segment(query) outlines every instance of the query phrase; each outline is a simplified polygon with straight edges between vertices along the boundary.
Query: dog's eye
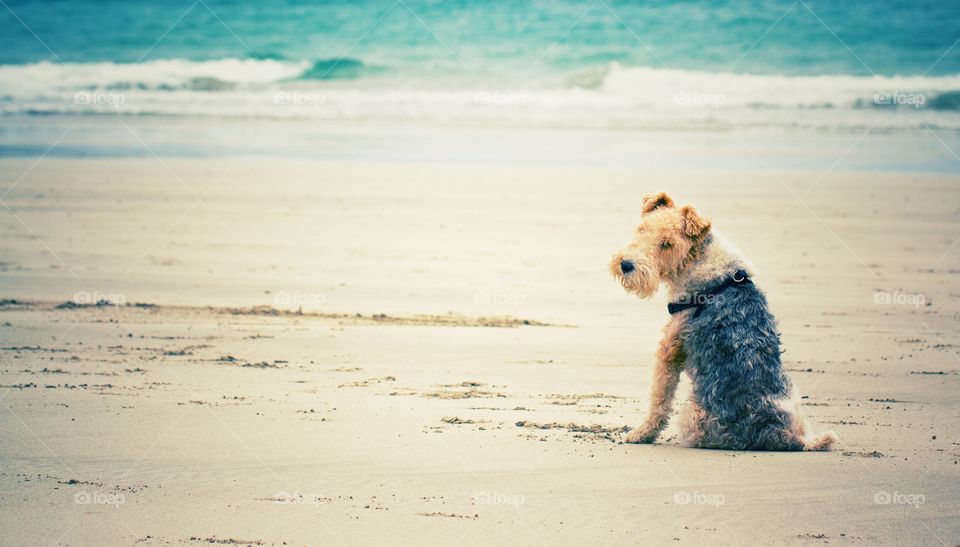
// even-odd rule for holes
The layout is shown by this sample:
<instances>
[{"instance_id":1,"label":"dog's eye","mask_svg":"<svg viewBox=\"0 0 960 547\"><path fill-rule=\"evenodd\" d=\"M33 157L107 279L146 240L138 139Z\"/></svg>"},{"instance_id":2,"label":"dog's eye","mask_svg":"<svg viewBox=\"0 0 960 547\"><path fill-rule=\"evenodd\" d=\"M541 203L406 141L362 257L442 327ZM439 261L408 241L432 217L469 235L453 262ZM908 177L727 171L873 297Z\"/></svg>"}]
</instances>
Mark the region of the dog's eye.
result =
<instances>
[{"instance_id":1,"label":"dog's eye","mask_svg":"<svg viewBox=\"0 0 960 547\"><path fill-rule=\"evenodd\" d=\"M672 243L668 241L661 241L659 245L660 249L664 250L672 247Z\"/></svg>"}]
</instances>

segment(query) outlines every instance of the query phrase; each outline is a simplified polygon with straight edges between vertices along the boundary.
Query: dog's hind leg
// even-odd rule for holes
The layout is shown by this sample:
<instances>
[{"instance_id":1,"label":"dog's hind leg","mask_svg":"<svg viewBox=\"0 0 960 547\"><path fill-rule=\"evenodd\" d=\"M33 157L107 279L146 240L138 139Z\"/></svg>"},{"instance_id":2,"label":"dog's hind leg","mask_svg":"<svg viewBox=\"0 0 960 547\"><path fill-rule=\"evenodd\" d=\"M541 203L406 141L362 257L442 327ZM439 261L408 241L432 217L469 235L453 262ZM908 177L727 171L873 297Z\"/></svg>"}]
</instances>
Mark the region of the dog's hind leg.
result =
<instances>
[{"instance_id":1,"label":"dog's hind leg","mask_svg":"<svg viewBox=\"0 0 960 547\"><path fill-rule=\"evenodd\" d=\"M837 435L832 431L827 431L812 439L805 440L805 450L810 451L827 451L831 450L833 445L838 441Z\"/></svg>"},{"instance_id":2,"label":"dog's hind leg","mask_svg":"<svg viewBox=\"0 0 960 547\"><path fill-rule=\"evenodd\" d=\"M837 440L837 436L831 431L826 432L814 438L805 436L806 425L799 416L794 415L790 417L790 423L785 426L774 426L766 428L760 431L755 440L755 444L752 448L758 450L791 451L829 451Z\"/></svg>"},{"instance_id":3,"label":"dog's hind leg","mask_svg":"<svg viewBox=\"0 0 960 547\"><path fill-rule=\"evenodd\" d=\"M676 390L683 367L685 357L679 335L680 329L683 324L681 318L675 316L664 329L664 336L657 351L649 413L644 423L630 431L624 439L629 443L648 443L653 442L661 431L667 426L669 419Z\"/></svg>"},{"instance_id":4,"label":"dog's hind leg","mask_svg":"<svg viewBox=\"0 0 960 547\"><path fill-rule=\"evenodd\" d=\"M827 431L812 438L808 433L808 425L800 414L799 396L795 390L789 399L780 402L779 406L788 412L791 416L790 425L791 434L790 444L799 444L801 448L788 448L792 450L819 451L829 451L838 440L837 435L832 431Z\"/></svg>"}]
</instances>

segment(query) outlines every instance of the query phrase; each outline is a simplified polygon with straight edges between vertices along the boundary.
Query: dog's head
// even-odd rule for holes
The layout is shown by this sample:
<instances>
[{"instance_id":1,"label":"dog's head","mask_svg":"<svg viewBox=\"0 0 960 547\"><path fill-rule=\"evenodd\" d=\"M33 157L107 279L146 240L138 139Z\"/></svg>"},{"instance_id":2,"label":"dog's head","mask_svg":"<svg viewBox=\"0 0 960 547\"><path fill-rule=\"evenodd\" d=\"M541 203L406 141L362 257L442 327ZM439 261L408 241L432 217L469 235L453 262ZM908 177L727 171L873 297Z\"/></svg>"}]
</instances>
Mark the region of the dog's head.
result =
<instances>
[{"instance_id":1,"label":"dog's head","mask_svg":"<svg viewBox=\"0 0 960 547\"><path fill-rule=\"evenodd\" d=\"M657 290L662 277L674 277L684 266L709 233L710 221L700 216L692 206L676 207L673 199L664 192L644 196L641 220L633 235L634 239L626 248L614 255L610 263L610 271L627 291L642 297L652 296Z\"/></svg>"}]
</instances>

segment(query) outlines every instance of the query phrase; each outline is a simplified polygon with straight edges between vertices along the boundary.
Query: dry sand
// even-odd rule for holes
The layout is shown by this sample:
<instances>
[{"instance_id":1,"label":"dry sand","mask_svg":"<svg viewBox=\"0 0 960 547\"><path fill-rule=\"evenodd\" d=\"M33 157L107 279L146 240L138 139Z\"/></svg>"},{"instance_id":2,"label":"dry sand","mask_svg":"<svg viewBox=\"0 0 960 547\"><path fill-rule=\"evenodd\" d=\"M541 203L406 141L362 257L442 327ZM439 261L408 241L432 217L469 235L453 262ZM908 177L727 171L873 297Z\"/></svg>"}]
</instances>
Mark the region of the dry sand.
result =
<instances>
[{"instance_id":1,"label":"dry sand","mask_svg":"<svg viewBox=\"0 0 960 547\"><path fill-rule=\"evenodd\" d=\"M860 173L708 173L312 163L51 159L47 161L0 160L0 175L12 186L0 211L0 374L0 534L3 545L200 544L720 544L960 544L960 244L960 179L946 176ZM738 453L681 448L672 425L656 446L622 445L623 430L642 419L665 301L630 298L605 272L609 255L628 240L642 194L660 188L696 205L753 260L782 328L786 368L804 396L806 414L816 429L834 429L842 439L833 453ZM103 298L125 305L57 306Z\"/></svg>"}]
</instances>

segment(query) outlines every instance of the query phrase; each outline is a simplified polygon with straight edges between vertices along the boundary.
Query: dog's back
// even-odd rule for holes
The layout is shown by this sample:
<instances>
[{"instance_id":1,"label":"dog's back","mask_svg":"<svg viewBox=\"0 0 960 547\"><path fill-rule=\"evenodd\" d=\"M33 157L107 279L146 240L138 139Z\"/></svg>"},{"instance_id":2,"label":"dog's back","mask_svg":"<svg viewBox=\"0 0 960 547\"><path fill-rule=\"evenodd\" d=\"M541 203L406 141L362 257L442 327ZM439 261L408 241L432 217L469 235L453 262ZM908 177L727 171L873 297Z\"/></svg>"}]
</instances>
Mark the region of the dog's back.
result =
<instances>
[{"instance_id":1,"label":"dog's back","mask_svg":"<svg viewBox=\"0 0 960 547\"><path fill-rule=\"evenodd\" d=\"M770 313L764 293L751 282L729 288L716 296L714 301L688 320L683 337L687 358L686 369L694 381L694 397L708 417L700 426L702 435L697 442L700 447L754 450L782 450L827 449L832 442L820 439L813 442L824 446L814 447L803 438L804 425L791 401L792 384L782 370L780 338L775 319Z\"/></svg>"},{"instance_id":2,"label":"dog's back","mask_svg":"<svg viewBox=\"0 0 960 547\"><path fill-rule=\"evenodd\" d=\"M780 357L780 339L773 316L769 313L765 296L756 286L751 283L742 286L732 287L719 294L694 317L689 318L685 329L684 348L688 358L687 370L696 378L696 395L701 406L724 421L730 421L738 418L761 398L780 398L788 395L791 387L788 378L783 374Z\"/></svg>"}]
</instances>

